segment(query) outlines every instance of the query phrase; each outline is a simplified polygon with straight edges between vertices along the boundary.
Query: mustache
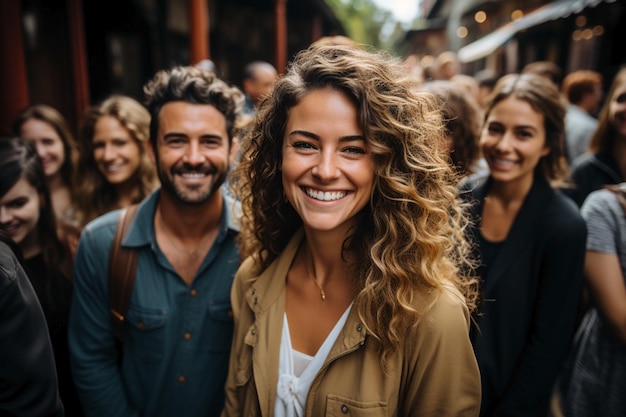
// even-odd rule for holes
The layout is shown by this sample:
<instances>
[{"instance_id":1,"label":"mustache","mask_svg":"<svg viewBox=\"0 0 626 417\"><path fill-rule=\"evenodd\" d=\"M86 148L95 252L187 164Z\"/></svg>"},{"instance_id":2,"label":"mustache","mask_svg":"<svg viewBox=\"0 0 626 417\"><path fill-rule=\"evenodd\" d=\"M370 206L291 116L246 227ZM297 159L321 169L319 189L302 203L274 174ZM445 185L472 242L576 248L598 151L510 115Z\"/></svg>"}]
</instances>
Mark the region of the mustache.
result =
<instances>
[{"instance_id":1,"label":"mustache","mask_svg":"<svg viewBox=\"0 0 626 417\"><path fill-rule=\"evenodd\" d=\"M210 164L193 165L185 163L184 164L173 166L170 172L175 175L191 174L195 174L212 175L217 173L217 169L214 165Z\"/></svg>"}]
</instances>

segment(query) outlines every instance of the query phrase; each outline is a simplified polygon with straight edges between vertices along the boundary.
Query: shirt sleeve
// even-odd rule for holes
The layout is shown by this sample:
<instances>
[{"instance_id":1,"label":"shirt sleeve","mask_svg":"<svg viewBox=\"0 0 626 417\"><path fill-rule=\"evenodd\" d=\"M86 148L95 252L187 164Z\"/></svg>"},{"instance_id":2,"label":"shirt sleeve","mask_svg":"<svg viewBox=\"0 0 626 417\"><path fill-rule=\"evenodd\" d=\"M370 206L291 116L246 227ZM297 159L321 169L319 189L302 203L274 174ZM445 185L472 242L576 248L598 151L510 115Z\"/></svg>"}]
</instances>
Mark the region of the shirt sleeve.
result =
<instances>
[{"instance_id":1,"label":"shirt sleeve","mask_svg":"<svg viewBox=\"0 0 626 417\"><path fill-rule=\"evenodd\" d=\"M109 231L102 228L93 230L88 227L83 233L76 253L73 297L69 320L69 346L72 371L81 402L86 416L114 416L127 417L140 415L129 403L125 390L118 364L116 341L112 326L108 289L108 258L112 239L113 228L110 232L110 238L104 240L102 235Z\"/></svg>"},{"instance_id":2,"label":"shirt sleeve","mask_svg":"<svg viewBox=\"0 0 626 417\"><path fill-rule=\"evenodd\" d=\"M623 212L615 196L609 190L600 190L591 194L585 202L581 210L582 215L587 223L588 232L587 243L587 249L602 253L618 255L618 245L615 239L619 236L615 232L620 226L618 216L623 216Z\"/></svg>"}]
</instances>

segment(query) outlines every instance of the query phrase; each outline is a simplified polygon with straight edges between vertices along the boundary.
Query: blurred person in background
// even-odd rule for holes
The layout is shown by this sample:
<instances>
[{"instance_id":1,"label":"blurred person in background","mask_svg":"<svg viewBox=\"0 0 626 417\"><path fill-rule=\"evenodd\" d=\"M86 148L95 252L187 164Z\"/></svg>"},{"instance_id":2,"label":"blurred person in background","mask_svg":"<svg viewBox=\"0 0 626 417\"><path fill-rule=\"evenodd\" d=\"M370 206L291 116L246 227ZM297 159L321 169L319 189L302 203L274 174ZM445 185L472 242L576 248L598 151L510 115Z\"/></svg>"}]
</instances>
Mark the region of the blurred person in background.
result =
<instances>
[{"instance_id":1,"label":"blurred person in background","mask_svg":"<svg viewBox=\"0 0 626 417\"><path fill-rule=\"evenodd\" d=\"M584 317L574 340L566 370L559 386L561 397L561 408L565 417L620 417L626 415L626 398L624 389L626 385L626 274L626 183L591 192L580 210L586 222L588 231L587 248L585 259L585 279L591 295L591 307Z\"/></svg>"},{"instance_id":2,"label":"blurred person in background","mask_svg":"<svg viewBox=\"0 0 626 417\"><path fill-rule=\"evenodd\" d=\"M76 180L76 205L78 218L82 227L99 216L112 210L122 208L139 202L158 187L158 181L155 166L150 160L147 149L149 135L150 115L145 107L133 98L120 95L114 95L91 107L84 118L81 131L81 148L79 168Z\"/></svg>"},{"instance_id":3,"label":"blurred person in background","mask_svg":"<svg viewBox=\"0 0 626 417\"><path fill-rule=\"evenodd\" d=\"M616 184L626 181L626 67L620 70L615 76L606 99L599 114L598 125L591 139L588 150L573 161L571 167L571 174L575 187L570 194L580 207L588 194L608 184Z\"/></svg>"},{"instance_id":4,"label":"blurred person in background","mask_svg":"<svg viewBox=\"0 0 626 417\"><path fill-rule=\"evenodd\" d=\"M581 291L586 234L585 224L576 205L556 188L566 176L567 170L563 146L565 103L555 85L544 77L531 74L509 74L499 80L485 109L485 118L480 140L483 155L489 167L489 176L463 185L462 197L474 203L472 208L473 222L467 233L475 243L476 257L481 260L478 273L482 280L481 302L471 330L471 338L481 371L482 391L481 417L507 416L530 417L544 416L547 412L552 389L567 353L575 327Z\"/></svg>"},{"instance_id":5,"label":"blurred person in background","mask_svg":"<svg viewBox=\"0 0 626 417\"><path fill-rule=\"evenodd\" d=\"M11 237L19 247L24 257L23 267L37 295L45 316L54 354L61 398L68 416L81 416L80 407L69 366L69 354L67 342L67 326L72 293L73 253L79 234L77 230L66 225L56 218L52 208L51 200L43 167L40 159L32 145L20 137L0 139L0 222L0 229Z\"/></svg>"},{"instance_id":6,"label":"blurred person in background","mask_svg":"<svg viewBox=\"0 0 626 417\"><path fill-rule=\"evenodd\" d=\"M43 165L55 215L60 219L71 224L77 225L76 216L74 205L75 195L73 183L77 172L77 166L79 154L78 147L65 119L57 110L50 106L42 104L37 104L24 109L14 122L13 134L27 140L33 144L41 160Z\"/></svg>"},{"instance_id":7,"label":"blurred person in background","mask_svg":"<svg viewBox=\"0 0 626 417\"><path fill-rule=\"evenodd\" d=\"M59 394L55 362L45 317L36 294L20 263L22 259L20 249L4 230L0 229L0 341L0 415L5 416L38 417L62 417L64 413Z\"/></svg>"},{"instance_id":8,"label":"blurred person in background","mask_svg":"<svg viewBox=\"0 0 626 417\"><path fill-rule=\"evenodd\" d=\"M558 89L561 82L562 73L562 69L558 65L553 62L549 61L535 61L525 65L522 70L522 74L533 74L541 76L547 79L553 83Z\"/></svg>"},{"instance_id":9,"label":"blurred person in background","mask_svg":"<svg viewBox=\"0 0 626 417\"><path fill-rule=\"evenodd\" d=\"M565 129L566 155L570 163L577 157L587 151L592 136L598 125L598 121L594 116L599 108L603 96L602 87L602 78L601 74L595 71L587 70L579 70L570 73L565 77L562 83L561 90L568 102L567 111L565 121Z\"/></svg>"},{"instance_id":10,"label":"blurred person in background","mask_svg":"<svg viewBox=\"0 0 626 417\"><path fill-rule=\"evenodd\" d=\"M470 94L452 81L440 80L424 82L418 90L433 94L440 103L446 130L447 147L450 154L450 161L459 176L459 181L470 175L484 175L488 169L486 163L482 157L478 142L483 118L482 109Z\"/></svg>"},{"instance_id":11,"label":"blurred person in background","mask_svg":"<svg viewBox=\"0 0 626 417\"><path fill-rule=\"evenodd\" d=\"M435 62L435 74L434 74L437 79L450 80L454 76L460 73L460 64L457 57L456 53L452 51L444 51L437 55Z\"/></svg>"},{"instance_id":12,"label":"blurred person in background","mask_svg":"<svg viewBox=\"0 0 626 417\"><path fill-rule=\"evenodd\" d=\"M482 70L474 74L474 77L478 83L478 89L479 89L477 97L478 97L477 102L483 107L486 105L487 99L490 94L495 86L499 77L494 71L487 69Z\"/></svg>"},{"instance_id":13,"label":"blurred person in background","mask_svg":"<svg viewBox=\"0 0 626 417\"><path fill-rule=\"evenodd\" d=\"M242 88L246 98L243 110L244 115L255 115L262 100L272 92L273 86L278 76L276 69L272 64L264 61L253 61L246 65L243 75Z\"/></svg>"}]
</instances>

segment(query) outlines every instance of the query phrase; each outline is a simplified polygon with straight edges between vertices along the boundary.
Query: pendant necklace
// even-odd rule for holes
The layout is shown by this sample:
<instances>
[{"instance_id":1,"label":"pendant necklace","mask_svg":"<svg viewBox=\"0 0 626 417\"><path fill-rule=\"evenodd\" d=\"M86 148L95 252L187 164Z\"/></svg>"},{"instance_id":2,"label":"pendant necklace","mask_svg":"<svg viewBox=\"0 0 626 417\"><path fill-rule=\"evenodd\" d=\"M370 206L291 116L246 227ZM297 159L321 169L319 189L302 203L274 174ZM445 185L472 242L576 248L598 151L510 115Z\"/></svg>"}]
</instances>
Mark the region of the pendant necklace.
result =
<instances>
[{"instance_id":1,"label":"pendant necklace","mask_svg":"<svg viewBox=\"0 0 626 417\"><path fill-rule=\"evenodd\" d=\"M322 301L325 301L326 297L325 293L322 286L319 283L313 274L312 275L309 269L308 262L307 263L305 259L305 267L307 274L308 275L312 278L315 284L316 284L320 291L320 294Z\"/></svg>"}]
</instances>

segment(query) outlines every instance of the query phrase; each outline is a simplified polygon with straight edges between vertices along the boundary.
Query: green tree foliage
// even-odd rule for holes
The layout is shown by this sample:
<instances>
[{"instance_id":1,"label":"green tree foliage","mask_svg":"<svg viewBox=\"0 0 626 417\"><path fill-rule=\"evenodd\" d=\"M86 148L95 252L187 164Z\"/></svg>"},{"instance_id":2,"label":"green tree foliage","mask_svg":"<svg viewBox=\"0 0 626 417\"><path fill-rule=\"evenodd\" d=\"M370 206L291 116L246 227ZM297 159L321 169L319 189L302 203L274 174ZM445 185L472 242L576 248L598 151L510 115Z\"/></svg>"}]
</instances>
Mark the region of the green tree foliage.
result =
<instances>
[{"instance_id":1,"label":"green tree foliage","mask_svg":"<svg viewBox=\"0 0 626 417\"><path fill-rule=\"evenodd\" d=\"M394 18L390 11L380 9L370 0L325 0L334 12L337 17L343 24L349 37L360 43L371 45L377 48L389 50L397 53L398 42L404 34L404 30L399 23Z\"/></svg>"}]
</instances>

